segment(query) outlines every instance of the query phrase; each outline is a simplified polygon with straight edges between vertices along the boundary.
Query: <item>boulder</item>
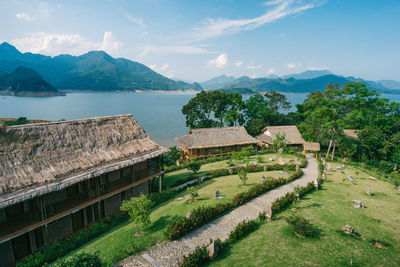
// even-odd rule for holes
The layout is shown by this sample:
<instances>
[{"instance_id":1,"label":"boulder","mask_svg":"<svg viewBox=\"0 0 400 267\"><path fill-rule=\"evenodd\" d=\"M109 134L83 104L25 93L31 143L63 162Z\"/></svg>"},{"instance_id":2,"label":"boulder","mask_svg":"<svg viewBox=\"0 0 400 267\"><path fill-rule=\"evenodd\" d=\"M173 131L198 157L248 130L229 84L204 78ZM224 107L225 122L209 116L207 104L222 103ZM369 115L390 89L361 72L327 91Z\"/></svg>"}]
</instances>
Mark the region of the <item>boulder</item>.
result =
<instances>
[{"instance_id":1,"label":"boulder","mask_svg":"<svg viewBox=\"0 0 400 267\"><path fill-rule=\"evenodd\" d=\"M209 254L210 257L213 258L218 254L218 250L219 250L218 246L216 245L214 241L209 245L207 246L207 250Z\"/></svg>"},{"instance_id":2,"label":"boulder","mask_svg":"<svg viewBox=\"0 0 400 267\"><path fill-rule=\"evenodd\" d=\"M356 208L363 208L362 201L358 200L353 200L353 207Z\"/></svg>"},{"instance_id":3,"label":"boulder","mask_svg":"<svg viewBox=\"0 0 400 267\"><path fill-rule=\"evenodd\" d=\"M354 233L354 229L349 225L346 225L340 229L344 231L344 233L349 234L349 235Z\"/></svg>"}]
</instances>

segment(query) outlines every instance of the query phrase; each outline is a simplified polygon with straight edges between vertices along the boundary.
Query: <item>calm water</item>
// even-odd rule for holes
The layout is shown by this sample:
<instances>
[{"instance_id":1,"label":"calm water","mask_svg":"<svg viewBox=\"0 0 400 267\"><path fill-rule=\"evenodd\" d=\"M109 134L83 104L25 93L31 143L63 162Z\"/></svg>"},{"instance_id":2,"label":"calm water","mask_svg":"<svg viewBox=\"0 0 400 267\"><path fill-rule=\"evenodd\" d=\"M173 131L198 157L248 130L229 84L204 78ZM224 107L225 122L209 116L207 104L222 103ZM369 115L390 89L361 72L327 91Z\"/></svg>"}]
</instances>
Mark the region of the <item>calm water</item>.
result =
<instances>
[{"instance_id":1,"label":"calm water","mask_svg":"<svg viewBox=\"0 0 400 267\"><path fill-rule=\"evenodd\" d=\"M24 97L0 96L0 117L11 117L15 118L23 116L32 119L52 120L85 118L90 117L120 114L132 114L139 123L149 134L153 140L165 146L175 145L174 138L186 134L189 130L185 125L185 119L181 112L182 106L188 102L190 98L194 97L196 93L71 93L64 97ZM293 105L303 102L307 94L286 93L286 96ZM400 95L384 95L394 101L400 102ZM250 96L244 96L245 100Z\"/></svg>"}]
</instances>

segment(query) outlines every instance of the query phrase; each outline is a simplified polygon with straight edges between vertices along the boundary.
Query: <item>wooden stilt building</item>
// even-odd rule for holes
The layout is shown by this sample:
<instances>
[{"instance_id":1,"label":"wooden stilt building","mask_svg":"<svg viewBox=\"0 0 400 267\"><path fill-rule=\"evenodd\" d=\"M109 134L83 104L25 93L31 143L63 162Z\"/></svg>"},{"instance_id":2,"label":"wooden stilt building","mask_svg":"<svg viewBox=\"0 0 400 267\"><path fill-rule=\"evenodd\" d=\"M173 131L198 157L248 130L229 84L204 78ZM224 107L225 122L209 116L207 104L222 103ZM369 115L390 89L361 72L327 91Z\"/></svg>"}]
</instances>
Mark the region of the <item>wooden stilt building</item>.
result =
<instances>
[{"instance_id":1,"label":"wooden stilt building","mask_svg":"<svg viewBox=\"0 0 400 267\"><path fill-rule=\"evenodd\" d=\"M141 193L149 194L150 179L164 175L160 163L160 156L168 151L154 142L131 115L116 115L118 116L101 117L60 122L35 124L6 127L0 128L0 267L12 265L17 261L32 253L42 249L47 245L88 225L118 211L122 200L128 199Z\"/></svg>"}]
</instances>

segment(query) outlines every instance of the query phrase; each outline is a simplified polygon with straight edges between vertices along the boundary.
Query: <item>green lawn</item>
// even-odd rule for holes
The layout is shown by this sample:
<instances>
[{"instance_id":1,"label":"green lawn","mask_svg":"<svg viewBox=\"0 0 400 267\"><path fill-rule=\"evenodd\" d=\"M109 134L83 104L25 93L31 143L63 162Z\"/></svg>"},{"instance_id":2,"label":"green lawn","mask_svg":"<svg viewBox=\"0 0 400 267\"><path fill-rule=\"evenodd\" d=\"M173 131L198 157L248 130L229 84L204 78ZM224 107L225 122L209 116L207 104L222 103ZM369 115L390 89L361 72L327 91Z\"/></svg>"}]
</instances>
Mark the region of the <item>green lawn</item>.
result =
<instances>
[{"instance_id":1,"label":"green lawn","mask_svg":"<svg viewBox=\"0 0 400 267\"><path fill-rule=\"evenodd\" d=\"M151 223L147 228L144 235L140 236L135 236L136 226L132 223L127 222L97 238L67 255L67 256L84 251L89 252L99 250L101 258L106 265L110 265L118 259L132 255L166 239L163 232L167 224L176 216L184 216L195 207L202 206L213 205L230 201L236 193L247 190L250 187L260 182L261 175L270 176L274 178L287 176L277 171L266 171L268 172L248 173L248 179L247 186L242 186L240 179L237 175L233 175L216 178L207 181L197 186L200 195L196 202L192 203L186 202L189 197L185 192L180 193L177 197L154 208L151 214ZM215 166L225 167L228 165L221 162L206 164L202 168L207 170L219 168ZM181 174L190 171L185 170L181 170L169 174L172 176ZM218 189L224 198L220 199L215 198L215 193ZM286 159L296 159L296 157L289 155ZM183 200L177 200L178 197L183 197Z\"/></svg>"},{"instance_id":2,"label":"green lawn","mask_svg":"<svg viewBox=\"0 0 400 267\"><path fill-rule=\"evenodd\" d=\"M300 164L301 160L294 155L286 155L282 156L281 154L272 153L270 154L266 154L258 156L252 156L247 159L246 158L246 162L253 161L257 161L257 157L261 157L263 162L262 164L270 164L277 163L277 160L273 161L268 160L273 157L282 157L287 163L296 164ZM179 180L185 180L189 177L195 174L187 169L183 169L165 174L163 183L167 188L172 187L174 183L175 183ZM227 160L215 162L202 165L200 169L197 174L201 176L206 174L208 171L223 168L227 168L229 164ZM236 160L232 160L235 165L239 165L244 164Z\"/></svg>"},{"instance_id":3,"label":"green lawn","mask_svg":"<svg viewBox=\"0 0 400 267\"><path fill-rule=\"evenodd\" d=\"M375 181L370 179L368 174L354 168L342 170L336 170L337 164L333 164L335 171L328 171L328 179L323 185L323 189L307 195L301 201L297 212L313 222L316 226L322 230L322 236L318 239L300 239L293 233L283 218L293 212L289 209L277 215L272 222L264 224L257 230L237 243L223 251L217 260L209 265L213 266L350 266L350 260L354 266L400 266L400 196L392 184L379 180ZM351 225L361 236L360 240L340 233L340 229L347 224ZM352 207L352 200L361 200L367 208L357 209ZM388 245L386 249L379 248L371 244L371 238ZM368 197L366 193L368 185L374 195ZM356 181L351 183L348 178L350 174Z\"/></svg>"}]
</instances>

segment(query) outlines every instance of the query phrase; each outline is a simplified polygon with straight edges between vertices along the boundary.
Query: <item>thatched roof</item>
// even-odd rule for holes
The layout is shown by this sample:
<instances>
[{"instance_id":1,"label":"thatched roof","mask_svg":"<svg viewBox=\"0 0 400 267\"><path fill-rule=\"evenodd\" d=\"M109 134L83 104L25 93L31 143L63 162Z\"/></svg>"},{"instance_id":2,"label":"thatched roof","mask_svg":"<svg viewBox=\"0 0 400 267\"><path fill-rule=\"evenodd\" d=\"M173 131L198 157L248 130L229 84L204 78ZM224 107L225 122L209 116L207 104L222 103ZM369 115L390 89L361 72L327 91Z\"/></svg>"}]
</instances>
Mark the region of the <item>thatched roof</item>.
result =
<instances>
[{"instance_id":1,"label":"thatched roof","mask_svg":"<svg viewBox=\"0 0 400 267\"><path fill-rule=\"evenodd\" d=\"M347 137L355 139L358 139L358 134L359 130L351 129L346 129L342 131L344 132L344 133Z\"/></svg>"},{"instance_id":2,"label":"thatched roof","mask_svg":"<svg viewBox=\"0 0 400 267\"><path fill-rule=\"evenodd\" d=\"M265 134L261 134L255 137L255 138L264 143L268 144L272 144L274 139L274 138Z\"/></svg>"},{"instance_id":3,"label":"thatched roof","mask_svg":"<svg viewBox=\"0 0 400 267\"><path fill-rule=\"evenodd\" d=\"M54 191L62 189L75 183L155 157L167 152L168 150L154 143L131 115L116 115L118 116L101 117L50 123L34 124L6 127L1 130L0 139L0 208L28 199Z\"/></svg>"},{"instance_id":4,"label":"thatched roof","mask_svg":"<svg viewBox=\"0 0 400 267\"><path fill-rule=\"evenodd\" d=\"M303 144L304 150L313 151L320 151L320 144L318 143L310 142L306 142Z\"/></svg>"},{"instance_id":5,"label":"thatched roof","mask_svg":"<svg viewBox=\"0 0 400 267\"><path fill-rule=\"evenodd\" d=\"M209 128L199 129L194 129L190 130L188 134L182 137L176 138L174 139L179 145L189 149L194 149L216 147L221 147L237 145L248 145L260 143L257 139L249 135L243 126L237 126L235 127Z\"/></svg>"},{"instance_id":6,"label":"thatched roof","mask_svg":"<svg viewBox=\"0 0 400 267\"><path fill-rule=\"evenodd\" d=\"M292 126L269 126L265 127L262 131L264 135L265 135L271 138L269 138L265 139L267 144L272 144L275 139L277 134L280 133L281 135L285 135L285 138L288 142L288 144L302 144L305 142L302 137L301 134L295 125L290 125Z\"/></svg>"}]
</instances>

